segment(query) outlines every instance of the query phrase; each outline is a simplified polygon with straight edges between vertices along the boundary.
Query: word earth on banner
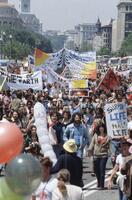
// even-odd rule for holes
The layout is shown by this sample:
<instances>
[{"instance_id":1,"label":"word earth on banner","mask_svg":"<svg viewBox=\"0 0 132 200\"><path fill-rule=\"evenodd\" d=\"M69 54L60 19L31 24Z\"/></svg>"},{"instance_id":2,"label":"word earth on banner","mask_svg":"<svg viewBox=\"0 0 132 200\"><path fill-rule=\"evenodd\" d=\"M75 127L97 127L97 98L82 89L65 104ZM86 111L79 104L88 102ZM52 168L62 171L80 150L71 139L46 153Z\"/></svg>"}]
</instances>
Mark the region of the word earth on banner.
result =
<instances>
[{"instance_id":1,"label":"word earth on banner","mask_svg":"<svg viewBox=\"0 0 132 200\"><path fill-rule=\"evenodd\" d=\"M42 75L41 71L36 72L32 74L26 74L20 75L9 73L7 73L7 72L0 69L0 76L2 77L6 77L6 81L9 88L10 86L10 89L17 90L23 89L26 90L30 88L33 88L35 90L42 90Z\"/></svg>"}]
</instances>

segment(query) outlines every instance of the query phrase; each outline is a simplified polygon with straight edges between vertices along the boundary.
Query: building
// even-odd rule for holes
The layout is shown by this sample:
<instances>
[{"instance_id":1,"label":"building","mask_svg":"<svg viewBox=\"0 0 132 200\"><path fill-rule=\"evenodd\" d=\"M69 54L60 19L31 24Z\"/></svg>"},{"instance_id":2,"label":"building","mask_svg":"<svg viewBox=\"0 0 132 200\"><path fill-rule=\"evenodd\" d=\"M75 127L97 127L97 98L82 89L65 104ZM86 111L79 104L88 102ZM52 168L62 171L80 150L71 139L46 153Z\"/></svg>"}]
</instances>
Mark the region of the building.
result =
<instances>
[{"instance_id":1,"label":"building","mask_svg":"<svg viewBox=\"0 0 132 200\"><path fill-rule=\"evenodd\" d=\"M2 27L6 27L4 26L14 28L19 28L23 26L23 22L19 15L18 11L15 9L14 5L8 3L8 0L0 0L0 26Z\"/></svg>"},{"instance_id":2,"label":"building","mask_svg":"<svg viewBox=\"0 0 132 200\"><path fill-rule=\"evenodd\" d=\"M113 20L112 25L112 52L116 52L117 50L117 20Z\"/></svg>"},{"instance_id":3,"label":"building","mask_svg":"<svg viewBox=\"0 0 132 200\"><path fill-rule=\"evenodd\" d=\"M64 32L65 37L66 35L66 40L64 44L64 47L68 49L72 49L70 50L76 49L75 40L76 35L76 31L74 30L68 30Z\"/></svg>"},{"instance_id":4,"label":"building","mask_svg":"<svg viewBox=\"0 0 132 200\"><path fill-rule=\"evenodd\" d=\"M93 38L94 36L97 31L97 29L96 24L92 23L88 23L84 24L80 24L76 26L75 25L75 30L76 34L75 41L76 46L80 47L80 48L85 44L92 44Z\"/></svg>"},{"instance_id":5,"label":"building","mask_svg":"<svg viewBox=\"0 0 132 200\"><path fill-rule=\"evenodd\" d=\"M95 51L99 51L102 47L104 47L110 50L111 52L112 38L112 22L113 20L110 21L110 23L102 25L99 19L99 17L96 24L97 30L97 31L94 36L93 41L93 48Z\"/></svg>"},{"instance_id":6,"label":"building","mask_svg":"<svg viewBox=\"0 0 132 200\"><path fill-rule=\"evenodd\" d=\"M101 27L102 42L103 40L102 45L102 46L110 50L111 52L112 40L112 21L114 20L111 20L110 23L106 24L102 26Z\"/></svg>"},{"instance_id":7,"label":"building","mask_svg":"<svg viewBox=\"0 0 132 200\"><path fill-rule=\"evenodd\" d=\"M132 0L120 0L117 6L118 11L117 24L117 34L116 38L117 40L116 50L119 50L121 47L122 43L126 36L127 38L128 34L132 32Z\"/></svg>"},{"instance_id":8,"label":"building","mask_svg":"<svg viewBox=\"0 0 132 200\"><path fill-rule=\"evenodd\" d=\"M33 31L37 33L42 33L42 23L40 23L40 21L36 16L35 14L27 13L21 13L20 16L24 23L24 26L28 29Z\"/></svg>"},{"instance_id":9,"label":"building","mask_svg":"<svg viewBox=\"0 0 132 200\"><path fill-rule=\"evenodd\" d=\"M20 4L21 12L22 13L30 13L30 0L21 0Z\"/></svg>"},{"instance_id":10,"label":"building","mask_svg":"<svg viewBox=\"0 0 132 200\"><path fill-rule=\"evenodd\" d=\"M26 28L38 33L42 33L42 23L40 23L40 20L35 16L37 15L33 14L30 12L31 8L30 9L31 3L30 5L30 0L20 0L20 16L24 23L24 25Z\"/></svg>"}]
</instances>

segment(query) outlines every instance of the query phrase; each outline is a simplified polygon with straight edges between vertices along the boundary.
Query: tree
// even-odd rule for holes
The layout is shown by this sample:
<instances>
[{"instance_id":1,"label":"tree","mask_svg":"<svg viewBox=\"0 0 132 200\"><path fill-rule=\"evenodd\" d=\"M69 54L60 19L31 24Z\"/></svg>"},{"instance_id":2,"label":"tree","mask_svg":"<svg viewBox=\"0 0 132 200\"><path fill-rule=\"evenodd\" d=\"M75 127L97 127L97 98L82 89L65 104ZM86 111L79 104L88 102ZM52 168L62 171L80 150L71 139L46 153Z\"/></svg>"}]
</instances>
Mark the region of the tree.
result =
<instances>
[{"instance_id":1,"label":"tree","mask_svg":"<svg viewBox=\"0 0 132 200\"><path fill-rule=\"evenodd\" d=\"M132 55L132 33L130 33L125 39L122 44L121 48L119 52L120 56Z\"/></svg>"},{"instance_id":2,"label":"tree","mask_svg":"<svg viewBox=\"0 0 132 200\"><path fill-rule=\"evenodd\" d=\"M30 50L31 50L29 45L23 44L17 41L13 41L11 42L7 42L4 49L6 56L11 59L19 59L21 60L26 57L30 54Z\"/></svg>"},{"instance_id":3,"label":"tree","mask_svg":"<svg viewBox=\"0 0 132 200\"><path fill-rule=\"evenodd\" d=\"M108 48L104 46L105 47L101 47L99 51L96 53L99 55L109 55L110 53L110 49L108 49Z\"/></svg>"},{"instance_id":4,"label":"tree","mask_svg":"<svg viewBox=\"0 0 132 200\"><path fill-rule=\"evenodd\" d=\"M51 42L52 47L54 52L58 51L64 48L64 44L66 40L67 36L63 35L55 35L51 36L47 36L47 37Z\"/></svg>"},{"instance_id":5,"label":"tree","mask_svg":"<svg viewBox=\"0 0 132 200\"><path fill-rule=\"evenodd\" d=\"M7 28L5 29L1 28L2 32L4 32L3 43L2 49L3 48L2 52L4 52L4 57L16 59L22 59L26 57L30 54L34 52L35 47L39 48L47 53L52 53L52 49L51 42L46 38L42 35L37 33L32 32L28 30L24 29L16 30L18 29L11 29ZM10 37L11 35L11 39Z\"/></svg>"},{"instance_id":6,"label":"tree","mask_svg":"<svg viewBox=\"0 0 132 200\"><path fill-rule=\"evenodd\" d=\"M93 49L92 44L86 41L85 43L84 41L79 50L81 52L83 52L92 51Z\"/></svg>"}]
</instances>

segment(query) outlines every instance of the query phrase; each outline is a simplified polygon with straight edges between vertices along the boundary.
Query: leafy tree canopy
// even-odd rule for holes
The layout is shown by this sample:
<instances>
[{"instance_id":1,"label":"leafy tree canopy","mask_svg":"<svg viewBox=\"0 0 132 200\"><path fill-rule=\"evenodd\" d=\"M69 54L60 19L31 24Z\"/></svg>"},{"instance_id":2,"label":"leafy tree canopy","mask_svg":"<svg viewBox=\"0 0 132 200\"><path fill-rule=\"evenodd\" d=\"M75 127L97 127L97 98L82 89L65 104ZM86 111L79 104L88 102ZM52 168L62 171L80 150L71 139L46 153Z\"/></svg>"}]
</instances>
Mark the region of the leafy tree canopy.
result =
<instances>
[{"instance_id":1,"label":"leafy tree canopy","mask_svg":"<svg viewBox=\"0 0 132 200\"><path fill-rule=\"evenodd\" d=\"M1 41L2 45L2 53L1 51L2 55L4 51L4 57L6 57L14 59L22 59L26 57L30 54L33 54L34 52L35 47L36 47L47 53L52 53L52 49L51 42L46 38L42 35L25 29L21 29L17 30L18 29L12 29L0 27L3 41Z\"/></svg>"},{"instance_id":2,"label":"leafy tree canopy","mask_svg":"<svg viewBox=\"0 0 132 200\"><path fill-rule=\"evenodd\" d=\"M127 56L132 55L132 33L130 33L125 39L122 44L121 48L119 52L120 56L124 56L129 55Z\"/></svg>"}]
</instances>

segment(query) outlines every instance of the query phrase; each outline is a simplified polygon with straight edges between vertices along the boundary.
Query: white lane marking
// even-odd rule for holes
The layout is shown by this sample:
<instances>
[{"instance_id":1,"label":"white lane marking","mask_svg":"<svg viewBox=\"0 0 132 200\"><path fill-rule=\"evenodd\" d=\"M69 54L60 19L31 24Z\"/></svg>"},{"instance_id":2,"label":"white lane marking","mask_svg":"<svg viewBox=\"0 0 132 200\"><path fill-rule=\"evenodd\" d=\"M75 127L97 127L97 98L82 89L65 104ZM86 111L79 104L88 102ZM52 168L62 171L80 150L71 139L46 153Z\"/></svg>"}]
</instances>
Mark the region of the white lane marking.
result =
<instances>
[{"instance_id":1,"label":"white lane marking","mask_svg":"<svg viewBox=\"0 0 132 200\"><path fill-rule=\"evenodd\" d=\"M97 183L97 180L95 180L91 181L91 182L87 184L83 187L84 189L94 184L95 183ZM107 172L105 176L105 179L110 173L111 175L112 170L111 170Z\"/></svg>"},{"instance_id":2,"label":"white lane marking","mask_svg":"<svg viewBox=\"0 0 132 200\"><path fill-rule=\"evenodd\" d=\"M98 191L100 191L98 189L95 189L95 190L91 190L92 189L96 188L97 180L94 180L91 182L85 185L85 186L82 188L87 189L87 188L90 189L90 191L86 190L83 191L84 194L84 197L86 197ZM111 174L112 170L109 171L106 173L106 175L105 175L105 182L108 181L108 175ZM95 183L96 183L96 184ZM90 187L89 186L90 186ZM89 188L88 187L89 187Z\"/></svg>"},{"instance_id":3,"label":"white lane marking","mask_svg":"<svg viewBox=\"0 0 132 200\"><path fill-rule=\"evenodd\" d=\"M84 196L85 197L86 197L98 191L101 191L97 189L93 190L95 189L89 191L85 191L83 192ZM96 184L91 187L88 189L96 188ZM107 179L109 178L105 179L105 182L109 180Z\"/></svg>"}]
</instances>

